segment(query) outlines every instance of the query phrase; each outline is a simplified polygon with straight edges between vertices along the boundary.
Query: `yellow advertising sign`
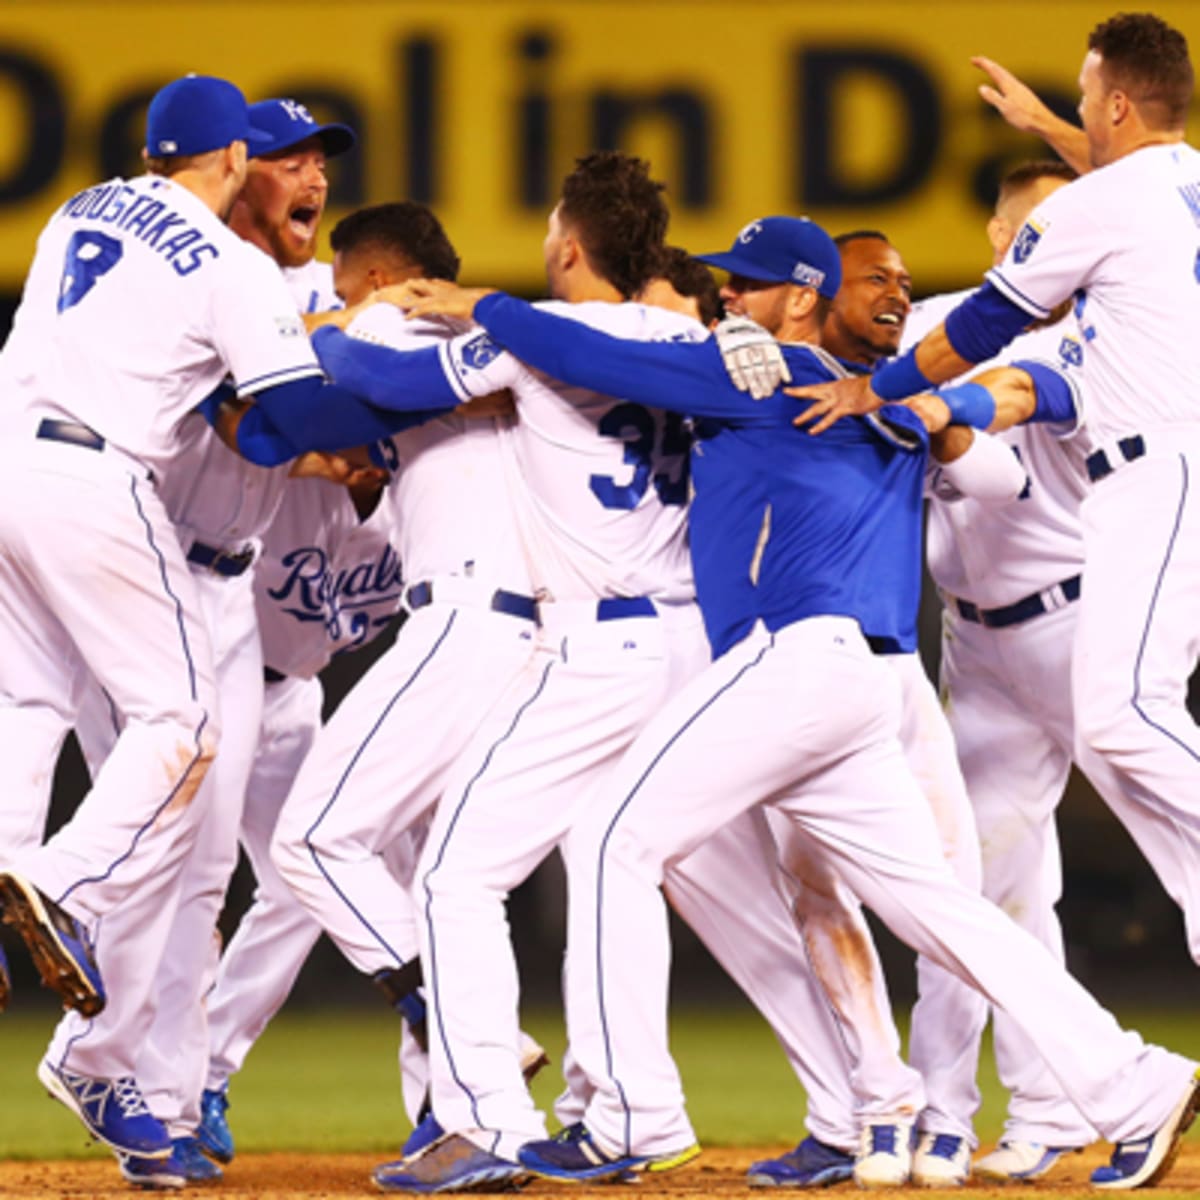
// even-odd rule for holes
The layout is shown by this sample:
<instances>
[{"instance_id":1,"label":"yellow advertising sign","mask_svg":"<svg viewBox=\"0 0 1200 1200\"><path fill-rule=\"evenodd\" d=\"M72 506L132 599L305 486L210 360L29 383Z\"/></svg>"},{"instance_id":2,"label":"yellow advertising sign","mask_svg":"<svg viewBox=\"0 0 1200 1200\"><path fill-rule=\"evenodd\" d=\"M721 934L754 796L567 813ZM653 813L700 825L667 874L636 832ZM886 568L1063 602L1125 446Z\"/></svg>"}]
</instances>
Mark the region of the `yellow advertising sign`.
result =
<instances>
[{"instance_id":1,"label":"yellow advertising sign","mask_svg":"<svg viewBox=\"0 0 1200 1200\"><path fill-rule=\"evenodd\" d=\"M998 173L1018 159L1042 154L1036 140L1014 133L979 99L970 54L987 53L1069 109L1088 31L1111 10L1085 2L844 0L837 4L687 0L567 0L556 3L444 0L437 4L366 0L337 4L268 0L7 1L0 13L0 288L20 285L41 224L71 193L109 174L135 171L146 100L161 83L190 70L230 77L253 99L292 94L324 118L347 120L362 133L361 150L332 164L333 200L326 226L354 206L406 196L433 204L463 256L466 280L537 290L541 279L540 239L561 178L577 154L595 146L614 146L646 155L671 188L673 240L697 252L724 248L746 220L771 213L808 213L832 231L880 227L904 253L920 290L975 277L987 262L983 225ZM1200 44L1200 6L1172 0L1155 9Z\"/></svg>"}]
</instances>

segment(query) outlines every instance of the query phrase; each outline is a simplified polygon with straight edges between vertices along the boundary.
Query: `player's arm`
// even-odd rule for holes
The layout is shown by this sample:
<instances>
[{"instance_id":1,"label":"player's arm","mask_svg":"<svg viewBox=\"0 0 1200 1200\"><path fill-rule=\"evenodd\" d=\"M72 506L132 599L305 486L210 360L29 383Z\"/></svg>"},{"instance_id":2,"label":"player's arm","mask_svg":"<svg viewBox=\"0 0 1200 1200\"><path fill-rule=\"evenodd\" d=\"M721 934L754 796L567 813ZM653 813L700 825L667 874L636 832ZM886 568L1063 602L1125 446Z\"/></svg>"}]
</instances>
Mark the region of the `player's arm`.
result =
<instances>
[{"instance_id":1,"label":"player's arm","mask_svg":"<svg viewBox=\"0 0 1200 1200\"><path fill-rule=\"evenodd\" d=\"M1039 136L1080 175L1092 170L1086 135L1082 129L1057 116L1030 88L1000 64L984 56L975 56L969 61L989 77L991 85L981 84L978 90L982 99L998 111L1003 118L1016 129Z\"/></svg>"},{"instance_id":2,"label":"player's arm","mask_svg":"<svg viewBox=\"0 0 1200 1200\"><path fill-rule=\"evenodd\" d=\"M1037 316L1000 291L992 282L988 281L969 296L917 344L870 376L859 376L823 384L784 389L788 395L810 402L794 422L800 426L811 426L809 433L820 433L842 417L875 411L884 403L924 393L996 355Z\"/></svg>"},{"instance_id":3,"label":"player's arm","mask_svg":"<svg viewBox=\"0 0 1200 1200\"><path fill-rule=\"evenodd\" d=\"M1017 499L1028 485L1028 475L1010 446L982 431L959 425L951 425L930 437L931 467L930 492L944 497L969 497L985 503L1004 503Z\"/></svg>"},{"instance_id":4,"label":"player's arm","mask_svg":"<svg viewBox=\"0 0 1200 1200\"><path fill-rule=\"evenodd\" d=\"M965 382L911 398L904 403L921 413L932 433L960 426L996 432L1023 423L1076 423L1078 416L1078 394L1074 384L1065 373L1048 364L1034 360L1020 360L1014 363L984 371Z\"/></svg>"}]
</instances>

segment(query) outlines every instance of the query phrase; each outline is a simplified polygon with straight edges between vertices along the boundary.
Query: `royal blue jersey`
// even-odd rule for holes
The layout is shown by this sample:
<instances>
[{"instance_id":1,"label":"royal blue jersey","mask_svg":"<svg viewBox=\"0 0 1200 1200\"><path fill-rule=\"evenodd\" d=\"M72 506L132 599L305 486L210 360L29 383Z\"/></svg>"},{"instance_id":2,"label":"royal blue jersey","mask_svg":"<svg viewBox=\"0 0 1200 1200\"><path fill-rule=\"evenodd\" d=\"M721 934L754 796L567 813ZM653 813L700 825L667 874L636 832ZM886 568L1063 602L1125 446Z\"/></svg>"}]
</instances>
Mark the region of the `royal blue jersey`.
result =
<instances>
[{"instance_id":1,"label":"royal blue jersey","mask_svg":"<svg viewBox=\"0 0 1200 1200\"><path fill-rule=\"evenodd\" d=\"M757 402L730 382L715 343L635 342L611 337L572 320L543 312L500 293L477 304L475 318L512 354L561 381L693 417L697 436L691 462L695 493L690 514L690 542L698 596L715 657L742 639L758 619L773 631L810 616L852 616L881 650L914 651L920 587L922 493L928 441L922 421L908 408L888 404L874 417L844 419L817 437L793 427L800 406L781 391ZM795 385L824 382L844 373L834 359L811 346L783 347Z\"/></svg>"}]
</instances>

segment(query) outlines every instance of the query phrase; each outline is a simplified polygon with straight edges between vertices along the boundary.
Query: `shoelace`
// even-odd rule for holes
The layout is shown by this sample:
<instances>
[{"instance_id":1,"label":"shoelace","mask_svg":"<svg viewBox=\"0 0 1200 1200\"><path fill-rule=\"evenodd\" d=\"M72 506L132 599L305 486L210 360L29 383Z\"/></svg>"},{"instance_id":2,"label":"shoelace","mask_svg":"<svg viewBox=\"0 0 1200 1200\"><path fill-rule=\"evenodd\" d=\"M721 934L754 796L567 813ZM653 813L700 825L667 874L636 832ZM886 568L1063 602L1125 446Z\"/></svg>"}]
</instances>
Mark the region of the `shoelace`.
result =
<instances>
[{"instance_id":1,"label":"shoelace","mask_svg":"<svg viewBox=\"0 0 1200 1200\"><path fill-rule=\"evenodd\" d=\"M580 1140L586 1135L586 1128L582 1122L576 1122L561 1129L553 1135L551 1140L565 1144L570 1144Z\"/></svg>"},{"instance_id":2,"label":"shoelace","mask_svg":"<svg viewBox=\"0 0 1200 1200\"><path fill-rule=\"evenodd\" d=\"M934 1137L933 1144L929 1152L931 1156L947 1159L953 1159L958 1153L961 1145L962 1139L954 1135L938 1134Z\"/></svg>"},{"instance_id":3,"label":"shoelace","mask_svg":"<svg viewBox=\"0 0 1200 1200\"><path fill-rule=\"evenodd\" d=\"M134 1077L123 1077L113 1081L113 1094L122 1113L126 1118L151 1115L142 1093Z\"/></svg>"}]
</instances>

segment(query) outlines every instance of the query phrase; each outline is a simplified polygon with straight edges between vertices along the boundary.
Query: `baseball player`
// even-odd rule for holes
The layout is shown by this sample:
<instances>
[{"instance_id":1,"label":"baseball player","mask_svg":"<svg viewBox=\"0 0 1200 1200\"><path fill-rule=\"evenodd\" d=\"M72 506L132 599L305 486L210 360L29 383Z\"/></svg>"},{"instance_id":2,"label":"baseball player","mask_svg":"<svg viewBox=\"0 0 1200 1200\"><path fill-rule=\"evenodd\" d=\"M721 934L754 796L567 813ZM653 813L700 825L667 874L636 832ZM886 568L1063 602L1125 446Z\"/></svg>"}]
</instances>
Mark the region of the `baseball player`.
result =
<instances>
[{"instance_id":1,"label":"baseball player","mask_svg":"<svg viewBox=\"0 0 1200 1200\"><path fill-rule=\"evenodd\" d=\"M567 977L573 1051L596 1089L584 1131L523 1147L520 1162L541 1174L576 1179L615 1176L634 1165L675 1160L693 1143L665 1040L666 927L656 895L664 861L686 851L733 814L768 799L799 821L828 850L859 896L920 951L982 988L1019 1021L1083 1112L1118 1143L1105 1187L1133 1187L1162 1177L1195 1110L1196 1065L1123 1031L1035 940L954 879L936 846L936 829L898 750L898 688L863 638L912 628L919 585L920 510L923 428L908 409L888 409L887 424L856 421L835 430L835 441L782 435L794 418L784 393L757 403L733 389L713 347L623 342L503 296L469 293L475 317L498 341L551 373L647 402L652 394L672 396L712 422L696 467L691 542L708 629L736 642L716 641L717 661L662 710L623 761L605 792L574 831L597 848L591 873L581 855L572 882L569 935L576 940ZM728 558L746 546L738 531L762 522L769 508L771 531L760 556L745 564ZM806 349L785 348L793 375L830 374L834 365ZM832 244L813 268L827 276L839 266ZM756 566L755 591L730 581ZM898 582L895 590L877 587L881 571ZM756 753L741 753L752 728Z\"/></svg>"},{"instance_id":2,"label":"baseball player","mask_svg":"<svg viewBox=\"0 0 1200 1200\"><path fill-rule=\"evenodd\" d=\"M1197 520L1186 481L1198 436L1190 385L1199 352L1188 330L1198 302L1193 264L1178 248L1195 235L1198 209L1191 203L1200 157L1183 143L1184 119L1192 90L1192 70L1183 36L1150 14L1116 16L1093 29L1080 78L1083 131L1093 171L1052 195L1028 217L1003 263L988 274L987 282L909 353L874 379L868 394L857 384L838 399L826 392L811 409L825 425L848 402L858 408L954 375L992 355L1033 316L1042 317L1073 295L1084 344L1084 418L1096 447L1085 463L1092 486L1081 506L1085 550L1072 668L1077 759L1106 795L1122 794L1131 832L1184 913L1193 958L1197 948L1196 860L1198 819L1195 805L1200 739L1182 701L1199 646L1186 618L1196 593L1192 523Z\"/></svg>"},{"instance_id":3,"label":"baseball player","mask_svg":"<svg viewBox=\"0 0 1200 1200\"><path fill-rule=\"evenodd\" d=\"M88 969L79 919L94 923L149 887L179 876L204 812L192 800L216 745L217 725L213 654L195 583L156 484L171 475L187 414L230 371L243 395L338 395L322 379L275 268L221 223L246 175L246 139L255 140L242 94L227 81L195 76L176 81L155 95L147 119L148 176L89 187L59 209L42 235L12 336L0 360L10 396L2 435L20 450L6 479L0 592L12 644L0 667L0 728L6 745L25 735L24 712L53 711L73 720L84 667L103 685L124 723L117 744L72 823L4 875L5 919L17 925L45 964L64 970L60 986L74 1003L95 1012L104 998L94 969ZM148 1112L135 1077L133 1045L41 1064L40 1078L97 1136L123 1152L153 1156L170 1152L169 1134ZM109 597L138 635L135 649L114 640L103 597Z\"/></svg>"},{"instance_id":4,"label":"baseball player","mask_svg":"<svg viewBox=\"0 0 1200 1200\"><path fill-rule=\"evenodd\" d=\"M404 356L318 331L328 370L383 408L460 402L500 387L511 387L518 413L509 460L525 489L515 496L524 551L538 588L540 629L534 659L461 756L435 815L419 871L422 954L432 999L430 1028L433 1110L446 1134L418 1156L377 1169L375 1182L386 1188L426 1190L510 1179L521 1172L514 1157L520 1142L546 1130L522 1080L516 1050L516 976L504 925L503 898L564 836L579 808L671 684L669 672L703 656L684 544L686 481L679 474L686 445L681 427L648 410L575 389L564 390L495 349L480 335L464 335L439 350ZM654 270L667 215L656 185L646 177L644 164L621 155L596 154L583 159L564 183L563 199L550 218L545 258L551 291L584 320L649 336L705 336L695 323L665 311L615 304L640 288Z\"/></svg>"},{"instance_id":5,"label":"baseball player","mask_svg":"<svg viewBox=\"0 0 1200 1200\"><path fill-rule=\"evenodd\" d=\"M119 1153L122 1172L136 1184L168 1187L180 1177L208 1178L216 1171L198 1152L193 1137L207 1054L207 1036L200 993L215 966L215 921L236 856L236 825L260 721L262 665L249 571L258 539L278 504L287 470L269 473L241 461L214 438L202 416L192 412L179 423L177 456L157 480L162 502L183 544L214 652L218 692L231 731L196 807L193 839L178 873L159 872L110 914L100 961L116 981L116 999L100 1019L84 1022L70 1014L60 1025L38 1072L52 1095L64 1100L64 1078L108 1059L135 1060L137 1077L151 1111L168 1126L172 1153L165 1163L146 1155ZM319 137L311 117L297 134L290 118L283 128L260 109L257 149L276 157L294 139ZM103 730L89 729L81 718L79 734L93 764L109 761ZM294 306L287 317L270 323L272 337L306 340ZM128 715L114 697L108 733L109 742ZM277 288L288 294L275 265L268 265ZM324 395L319 373L305 390ZM265 261L259 249L241 252L257 264ZM353 137L339 126L340 149Z\"/></svg>"}]
</instances>

